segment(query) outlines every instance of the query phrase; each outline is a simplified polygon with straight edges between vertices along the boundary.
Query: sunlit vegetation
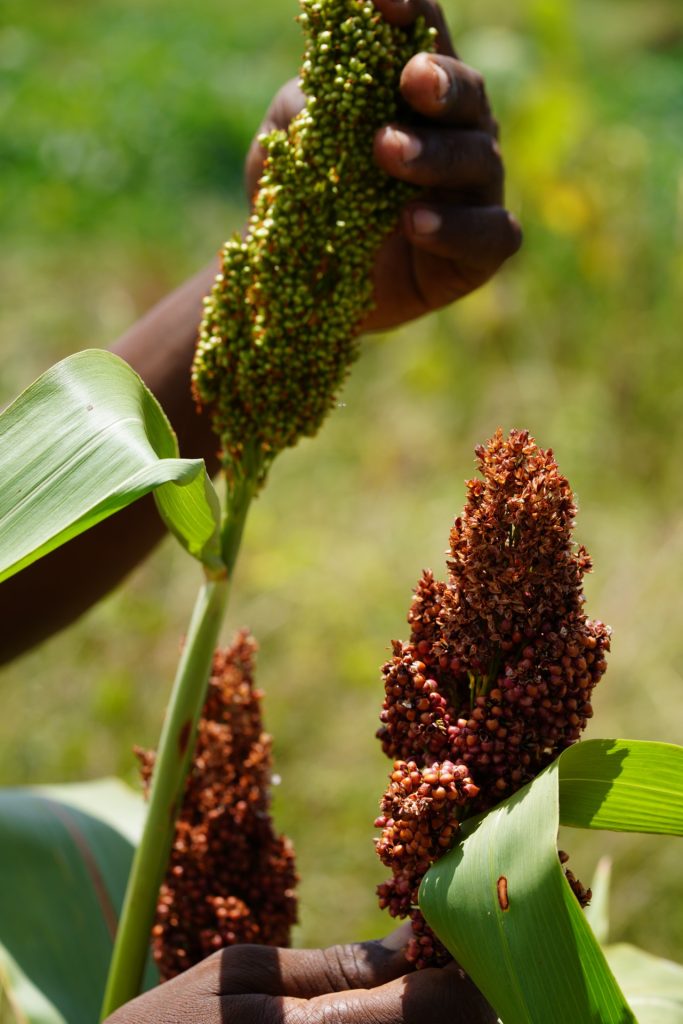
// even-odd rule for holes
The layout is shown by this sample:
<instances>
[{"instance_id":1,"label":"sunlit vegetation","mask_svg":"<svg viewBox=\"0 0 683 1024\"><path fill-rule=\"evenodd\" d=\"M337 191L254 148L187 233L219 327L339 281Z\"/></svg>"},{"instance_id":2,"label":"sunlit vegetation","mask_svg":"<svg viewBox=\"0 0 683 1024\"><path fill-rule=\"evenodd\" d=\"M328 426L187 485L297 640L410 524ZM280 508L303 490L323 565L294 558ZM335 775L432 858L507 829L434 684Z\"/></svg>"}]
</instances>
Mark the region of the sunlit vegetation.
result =
<instances>
[{"instance_id":1,"label":"sunlit vegetation","mask_svg":"<svg viewBox=\"0 0 683 1024\"><path fill-rule=\"evenodd\" d=\"M589 602L615 630L609 672L596 697L592 735L680 741L681 641L683 385L680 312L683 305L683 17L679 0L643 4L628 0L447 3L460 55L485 71L501 125L508 170L509 204L525 226L525 248L496 282L460 305L388 337L369 339L341 405L314 445L306 442L275 465L270 486L254 508L230 618L233 627L249 624L261 646L257 671L281 782L276 801L277 825L295 839L303 882L300 942L317 943L371 936L387 926L375 905L374 886L383 874L373 855L370 828L387 769L374 735L382 697L379 669L394 637L403 636L409 593L423 566L441 566L450 521L461 504L462 478L472 475L472 447L498 427L524 426L553 448L582 506L577 539L589 548L598 570L586 581ZM296 70L300 41L290 8L279 0L258 0L258 6L152 0L59 4L6 0L0 31L2 353L1 402L9 399L54 360L86 345L107 345L156 299L209 259L246 214L240 181L243 154L273 91ZM196 584L195 571L170 546L76 627L4 671L0 769L3 784L136 774L132 744L152 746ZM671 910L680 892L675 844L666 839L600 836L572 842L572 864L587 880L604 848L617 854L612 935L674 959L683 947L683 917Z\"/></svg>"}]
</instances>

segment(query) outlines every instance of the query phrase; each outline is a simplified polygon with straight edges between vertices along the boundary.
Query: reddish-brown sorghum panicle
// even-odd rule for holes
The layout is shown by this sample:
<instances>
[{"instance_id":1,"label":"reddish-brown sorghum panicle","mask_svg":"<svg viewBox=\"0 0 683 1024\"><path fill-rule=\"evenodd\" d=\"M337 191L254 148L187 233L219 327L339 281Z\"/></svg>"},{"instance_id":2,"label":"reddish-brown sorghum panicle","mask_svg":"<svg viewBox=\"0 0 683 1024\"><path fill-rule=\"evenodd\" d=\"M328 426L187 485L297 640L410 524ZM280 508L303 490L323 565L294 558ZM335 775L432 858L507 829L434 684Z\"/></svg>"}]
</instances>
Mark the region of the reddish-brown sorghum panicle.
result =
<instances>
[{"instance_id":1,"label":"reddish-brown sorghum panicle","mask_svg":"<svg viewBox=\"0 0 683 1024\"><path fill-rule=\"evenodd\" d=\"M427 570L418 583L408 618L412 633L407 643L394 642L392 659L383 666L385 695L378 738L394 765L376 824L383 831L377 845L380 858L392 871L392 877L378 888L380 904L396 917L412 917L414 936L407 955L420 966L445 961L449 955L430 932L416 907L418 886L429 865L454 843L462 818L486 810L528 782L579 737L592 713L591 692L605 671L611 631L602 622L588 620L583 611L582 579L592 566L586 550L571 541L576 508L568 481L559 473L552 451L540 449L526 431L512 431L506 439L500 430L476 452L481 477L467 482L467 504L451 530L447 583L440 582ZM586 889L567 871L568 880L580 901L586 903Z\"/></svg>"},{"instance_id":2,"label":"reddish-brown sorghum panicle","mask_svg":"<svg viewBox=\"0 0 683 1024\"><path fill-rule=\"evenodd\" d=\"M215 652L211 678L199 728L193 764L187 783L166 878L161 888L153 934L153 954L164 981L174 977L219 948L236 943L256 943L277 946L289 945L290 929L297 919L296 876L293 851L288 839L275 833L269 811L271 775L271 738L263 731L260 705L262 694L254 686L252 676L255 641L243 631L228 650ZM149 783L155 754L138 750L145 782Z\"/></svg>"}]
</instances>

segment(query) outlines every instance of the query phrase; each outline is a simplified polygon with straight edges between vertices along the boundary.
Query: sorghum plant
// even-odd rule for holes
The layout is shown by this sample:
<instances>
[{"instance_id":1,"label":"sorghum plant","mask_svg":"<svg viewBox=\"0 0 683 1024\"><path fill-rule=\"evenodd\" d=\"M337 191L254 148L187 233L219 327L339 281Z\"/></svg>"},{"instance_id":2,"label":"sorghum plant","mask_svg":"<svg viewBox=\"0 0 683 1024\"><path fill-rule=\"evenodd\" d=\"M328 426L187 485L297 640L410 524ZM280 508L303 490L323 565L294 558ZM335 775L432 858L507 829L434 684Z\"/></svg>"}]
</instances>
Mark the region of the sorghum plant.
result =
<instances>
[{"instance_id":1,"label":"sorghum plant","mask_svg":"<svg viewBox=\"0 0 683 1024\"><path fill-rule=\"evenodd\" d=\"M117 938L103 1011L104 1016L136 994L146 952L145 922L150 927L156 894L172 839L170 821L181 796L204 696L213 650L228 599L228 589L251 499L263 484L273 457L304 435L314 434L332 405L356 350L357 329L372 305L372 260L379 243L394 225L407 190L375 166L372 155L374 131L395 115L401 68L416 51L433 46L433 34L420 19L408 29L388 25L369 0L302 0L301 20L307 42L300 80L307 98L305 108L286 130L265 137L265 164L245 238L230 240L223 249L222 268L206 304L191 381L198 404L209 409L220 446L227 485L226 509L220 527L220 565L206 563L207 581L198 599L162 735L150 793L148 826L136 855Z\"/></svg>"},{"instance_id":2,"label":"sorghum plant","mask_svg":"<svg viewBox=\"0 0 683 1024\"><path fill-rule=\"evenodd\" d=\"M253 729L247 777L217 778L215 761L235 745L235 726L224 706L225 661L213 664L222 681L206 701L206 687L249 504L277 452L317 430L356 354L355 334L371 305L370 262L407 192L378 171L371 158L372 130L395 116L399 69L414 52L432 45L424 24L406 30L387 27L368 0L303 0L307 48L302 74L307 106L288 130L267 136L265 167L246 237L225 245L222 269L207 304L193 375L194 397L210 412L221 448L228 489L224 516L201 461L179 459L176 440L161 409L129 367L104 353L80 353L45 374L2 415L2 464L9 468L0 492L1 580L151 490L168 525L206 572L191 621L152 774L146 826L129 879L102 1014L137 995L167 855L176 837L171 876L161 894L157 939L170 940L159 959L169 975L218 942L256 935L280 942L291 915L292 860L269 826L260 832L249 813L268 814L262 793L267 755L243 677L245 729ZM591 690L604 671L610 633L582 613L581 581L590 561L570 540L575 505L550 453L541 451L524 432L498 436L478 453L484 480L471 482L466 511L453 527L447 582L423 575L410 614L411 636L385 667L386 698L381 739L395 766L382 806L380 853L393 876L380 890L381 901L397 916L411 915L416 934L408 955L419 965L445 958L415 907L418 899L428 921L508 1024L571 1024L586 1020L623 1024L634 1020L577 905L587 894L571 876L564 881L556 850L557 825L683 834L682 748L619 739L574 744L591 713ZM230 817L245 835L258 838L268 868L282 883L261 923L252 913L252 890L234 894L234 873L212 859ZM203 707L200 745L181 824L174 829ZM184 919L193 902L201 941L190 952ZM80 875L77 894L103 895L91 874ZM101 989L96 979L83 1019L92 1020ZM10 848L10 862L24 864L24 834ZM80 865L84 846L62 833ZM100 934L112 916L96 902ZM33 800L36 821L46 818L40 795ZM25 929L31 944L44 922ZM204 887L204 869L214 875L210 893ZM33 1003L38 989L23 985Z\"/></svg>"},{"instance_id":3,"label":"sorghum plant","mask_svg":"<svg viewBox=\"0 0 683 1024\"><path fill-rule=\"evenodd\" d=\"M407 643L394 642L393 657L383 667L385 695L378 738L394 765L376 824L382 831L376 850L393 877L378 887L380 904L396 917L411 917L415 934L407 955L421 967L449 956L430 932L415 905L420 882L431 863L453 845L463 819L486 810L524 785L578 738L592 714L591 692L605 671L611 631L602 622L588 620L583 610L582 579L592 566L587 552L571 540L576 508L568 482L559 472L552 451L540 449L526 431L512 431L506 439L500 429L487 444L476 450L481 477L467 482L467 504L451 530L447 582L442 582L426 571L418 584L408 617L412 632ZM586 903L587 893L570 872L568 877L580 901Z\"/></svg>"}]
</instances>

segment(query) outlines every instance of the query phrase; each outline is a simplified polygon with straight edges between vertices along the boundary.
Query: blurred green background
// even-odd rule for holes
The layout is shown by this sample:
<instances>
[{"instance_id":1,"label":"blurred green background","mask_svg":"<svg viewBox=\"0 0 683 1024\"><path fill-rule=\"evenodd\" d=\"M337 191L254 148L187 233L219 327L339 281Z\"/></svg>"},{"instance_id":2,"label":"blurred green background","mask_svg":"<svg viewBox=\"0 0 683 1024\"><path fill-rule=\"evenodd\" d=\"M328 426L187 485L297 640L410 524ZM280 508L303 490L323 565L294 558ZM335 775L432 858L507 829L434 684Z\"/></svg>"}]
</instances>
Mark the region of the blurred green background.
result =
<instances>
[{"instance_id":1,"label":"blurred green background","mask_svg":"<svg viewBox=\"0 0 683 1024\"><path fill-rule=\"evenodd\" d=\"M501 125L508 170L508 202L525 228L525 248L493 284L461 304L388 336L368 339L340 406L319 437L281 458L250 519L229 626L250 625L261 645L259 673L281 781L275 799L278 822L296 841L302 878L298 943L317 944L377 935L390 925L375 908L374 887L384 874L373 853L372 824L388 768L373 737L382 696L379 669L393 637L404 637L411 591L424 565L441 574L450 523L464 501L463 480L473 472L473 447L500 426L528 427L556 456L580 498L577 538L593 553L596 569L587 586L589 612L615 628L610 670L595 696L596 717L588 734L681 741L683 641L679 600L683 570L683 350L683 8L679 0L469 0L444 3L462 57L485 72ZM208 260L244 217L241 181L243 154L272 93L298 66L300 44L294 0L256 0L249 4L170 0L0 0L0 334L3 350L0 402L8 400L51 362L83 346L107 346L156 300ZM0 779L5 785L117 774L136 779L131 744L153 745L199 575L170 541L120 589L71 629L3 671L0 724ZM585 883L603 850L616 857L613 936L678 959L683 948L679 843L662 839L572 834L561 839Z\"/></svg>"}]
</instances>

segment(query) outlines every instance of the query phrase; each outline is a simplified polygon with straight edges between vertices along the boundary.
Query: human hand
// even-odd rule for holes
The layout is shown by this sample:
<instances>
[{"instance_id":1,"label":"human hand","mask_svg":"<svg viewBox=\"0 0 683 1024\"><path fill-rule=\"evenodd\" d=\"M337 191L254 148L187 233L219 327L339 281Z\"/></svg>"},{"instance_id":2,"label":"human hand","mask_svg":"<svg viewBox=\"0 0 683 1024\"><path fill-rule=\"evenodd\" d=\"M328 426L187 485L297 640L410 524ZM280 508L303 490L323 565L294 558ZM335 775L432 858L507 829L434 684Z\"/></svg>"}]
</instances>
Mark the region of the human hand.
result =
<instances>
[{"instance_id":1,"label":"human hand","mask_svg":"<svg viewBox=\"0 0 683 1024\"><path fill-rule=\"evenodd\" d=\"M232 946L211 956L187 972L126 1004L107 1019L105 1024L303 1024L441 1024L495 1024L496 1015L475 988L455 965L410 973L401 951L409 928L402 927L385 941L333 947L325 950L291 950L252 945Z\"/></svg>"},{"instance_id":2,"label":"human hand","mask_svg":"<svg viewBox=\"0 0 683 1024\"><path fill-rule=\"evenodd\" d=\"M414 113L407 129L423 142L422 155L405 163L400 138L389 128L381 129L375 141L375 158L388 173L423 188L420 197L405 206L399 228L385 240L376 257L374 271L376 304L361 330L389 328L444 305L483 284L520 244L520 230L502 207L503 167L495 142L496 129L479 75L456 59L436 0L373 0L389 21L409 23L421 12L439 31L439 55L417 54L404 68L400 90ZM165 533L152 499L139 502L2 584L0 610L5 626L0 662L8 661L73 620L117 584L148 552ZM198 417L187 385L204 295L210 290L218 268L216 260L140 319L113 347L139 373L163 405L179 437L182 453L203 455L211 472L217 468L216 443L208 417ZM294 81L277 94L262 129L286 126L304 102ZM263 162L262 148L254 141L246 165L249 195L255 190ZM418 210L439 214L442 224L431 232L415 230ZM444 100L437 96L438 67L451 85ZM430 221L422 215L417 221L424 228ZM36 614L36 594L40 594L40 614Z\"/></svg>"},{"instance_id":3,"label":"human hand","mask_svg":"<svg viewBox=\"0 0 683 1024\"><path fill-rule=\"evenodd\" d=\"M405 206L398 228L386 238L377 255L374 268L375 306L361 330L385 329L408 321L458 299L485 283L521 245L521 229L503 206L503 165L497 142L497 125L491 113L482 77L456 58L443 16L435 0L373 0L386 19L397 24L409 24L420 14L438 30L438 54L417 54L403 69L400 86L402 96L412 110L410 124L398 123L382 128L375 137L374 152L378 165L392 176L422 188L420 195ZM276 95L260 131L284 128L304 104L296 82L291 81ZM261 172L263 152L255 140L246 161L247 192L252 196Z\"/></svg>"}]
</instances>

